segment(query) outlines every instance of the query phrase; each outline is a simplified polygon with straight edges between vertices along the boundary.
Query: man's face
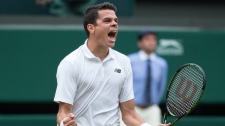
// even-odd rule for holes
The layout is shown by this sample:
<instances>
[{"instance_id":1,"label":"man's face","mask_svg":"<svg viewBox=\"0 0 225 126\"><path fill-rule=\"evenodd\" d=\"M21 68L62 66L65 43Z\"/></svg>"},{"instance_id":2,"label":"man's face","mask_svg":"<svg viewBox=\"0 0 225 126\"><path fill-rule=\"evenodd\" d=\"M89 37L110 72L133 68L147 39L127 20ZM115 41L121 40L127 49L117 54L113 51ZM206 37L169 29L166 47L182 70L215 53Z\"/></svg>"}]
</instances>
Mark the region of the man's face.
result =
<instances>
[{"instance_id":1,"label":"man's face","mask_svg":"<svg viewBox=\"0 0 225 126\"><path fill-rule=\"evenodd\" d=\"M157 44L157 40L155 35L153 34L148 34L144 35L140 41L138 43L139 48L143 50L144 51L149 54L155 51L156 46Z\"/></svg>"},{"instance_id":2,"label":"man's face","mask_svg":"<svg viewBox=\"0 0 225 126\"><path fill-rule=\"evenodd\" d=\"M99 15L96 21L95 32L94 30L93 36L100 45L106 47L114 47L118 31L118 19L114 11L112 10L100 10L99 9L98 14Z\"/></svg>"}]
</instances>

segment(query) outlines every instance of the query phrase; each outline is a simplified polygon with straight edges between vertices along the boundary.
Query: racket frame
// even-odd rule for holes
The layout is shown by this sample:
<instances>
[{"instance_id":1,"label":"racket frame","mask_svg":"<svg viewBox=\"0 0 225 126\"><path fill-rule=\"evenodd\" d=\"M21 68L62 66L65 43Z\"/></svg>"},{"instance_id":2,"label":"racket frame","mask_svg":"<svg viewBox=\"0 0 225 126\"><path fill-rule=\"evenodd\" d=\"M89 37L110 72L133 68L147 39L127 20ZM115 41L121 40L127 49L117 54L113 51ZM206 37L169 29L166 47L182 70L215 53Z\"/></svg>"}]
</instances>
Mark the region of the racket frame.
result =
<instances>
[{"instance_id":1,"label":"racket frame","mask_svg":"<svg viewBox=\"0 0 225 126\"><path fill-rule=\"evenodd\" d=\"M203 95L206 85L206 78L204 70L198 65L194 63L189 63L185 64L179 68L173 76L171 80L167 89L166 98L166 112L164 113L163 120L163 124L167 123L167 116L169 113L172 117L173 116L178 118L174 120L171 124L171 126L172 126L177 122L183 117L187 115L196 108L196 107L200 101L200 100ZM170 89L171 85L172 87L172 82L173 82L176 76L184 67L189 66L194 66L192 65L197 66L198 69L202 72L203 76L203 84L202 88L201 93L198 99L195 103L193 107L184 114L181 116L176 116L169 112L168 109L167 100Z\"/></svg>"}]
</instances>

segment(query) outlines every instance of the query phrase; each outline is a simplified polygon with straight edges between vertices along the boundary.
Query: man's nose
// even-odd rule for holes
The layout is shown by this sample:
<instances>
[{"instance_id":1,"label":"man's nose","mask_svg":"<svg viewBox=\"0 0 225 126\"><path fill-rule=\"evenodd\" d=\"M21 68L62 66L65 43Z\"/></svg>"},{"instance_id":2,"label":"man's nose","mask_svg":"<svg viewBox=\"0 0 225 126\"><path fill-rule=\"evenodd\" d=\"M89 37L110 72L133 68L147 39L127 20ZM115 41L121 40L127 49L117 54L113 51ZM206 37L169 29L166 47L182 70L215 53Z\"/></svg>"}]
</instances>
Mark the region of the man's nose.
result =
<instances>
[{"instance_id":1,"label":"man's nose","mask_svg":"<svg viewBox=\"0 0 225 126\"><path fill-rule=\"evenodd\" d=\"M111 25L113 27L117 27L118 25L119 24L115 21L113 21Z\"/></svg>"}]
</instances>

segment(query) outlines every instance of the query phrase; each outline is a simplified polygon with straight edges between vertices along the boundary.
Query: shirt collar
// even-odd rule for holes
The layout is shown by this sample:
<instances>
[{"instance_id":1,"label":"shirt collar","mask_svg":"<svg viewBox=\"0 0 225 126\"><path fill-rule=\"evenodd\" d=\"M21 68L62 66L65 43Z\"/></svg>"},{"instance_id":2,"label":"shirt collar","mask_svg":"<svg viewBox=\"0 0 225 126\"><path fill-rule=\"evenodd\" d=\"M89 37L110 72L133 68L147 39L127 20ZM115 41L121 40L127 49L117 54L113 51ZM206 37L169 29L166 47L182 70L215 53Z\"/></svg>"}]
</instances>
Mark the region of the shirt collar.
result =
<instances>
[{"instance_id":1,"label":"shirt collar","mask_svg":"<svg viewBox=\"0 0 225 126\"><path fill-rule=\"evenodd\" d=\"M88 58L97 58L89 49L87 46L88 40L89 39L86 39L84 44L83 45L83 49L84 55ZM107 56L104 60L113 59L115 58L113 54L113 50L110 48L109 47L109 52Z\"/></svg>"},{"instance_id":2,"label":"shirt collar","mask_svg":"<svg viewBox=\"0 0 225 126\"><path fill-rule=\"evenodd\" d=\"M156 58L156 54L154 53L153 53L149 55L148 55L142 50L140 50L139 53L139 57L141 61L146 61L144 60L150 59L151 61L155 59Z\"/></svg>"}]
</instances>

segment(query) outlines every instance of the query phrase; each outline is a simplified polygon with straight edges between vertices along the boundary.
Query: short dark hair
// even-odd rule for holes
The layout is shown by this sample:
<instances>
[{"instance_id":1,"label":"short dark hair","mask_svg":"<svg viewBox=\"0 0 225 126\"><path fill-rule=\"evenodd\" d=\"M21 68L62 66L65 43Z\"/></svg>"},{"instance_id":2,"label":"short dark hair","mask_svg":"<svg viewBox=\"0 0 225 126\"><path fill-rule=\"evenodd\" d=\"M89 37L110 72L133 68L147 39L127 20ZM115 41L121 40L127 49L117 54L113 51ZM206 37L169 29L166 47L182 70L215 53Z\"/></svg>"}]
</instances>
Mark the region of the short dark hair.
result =
<instances>
[{"instance_id":1,"label":"short dark hair","mask_svg":"<svg viewBox=\"0 0 225 126\"><path fill-rule=\"evenodd\" d=\"M99 15L98 16L98 11L101 10L105 10L107 9L112 10L116 12L117 10L117 9L112 3L106 2L102 2L104 3L94 5L89 7L84 11L84 15L83 24L85 31L88 37L89 37L89 31L87 29L87 25L90 24L96 25L96 21Z\"/></svg>"}]
</instances>

